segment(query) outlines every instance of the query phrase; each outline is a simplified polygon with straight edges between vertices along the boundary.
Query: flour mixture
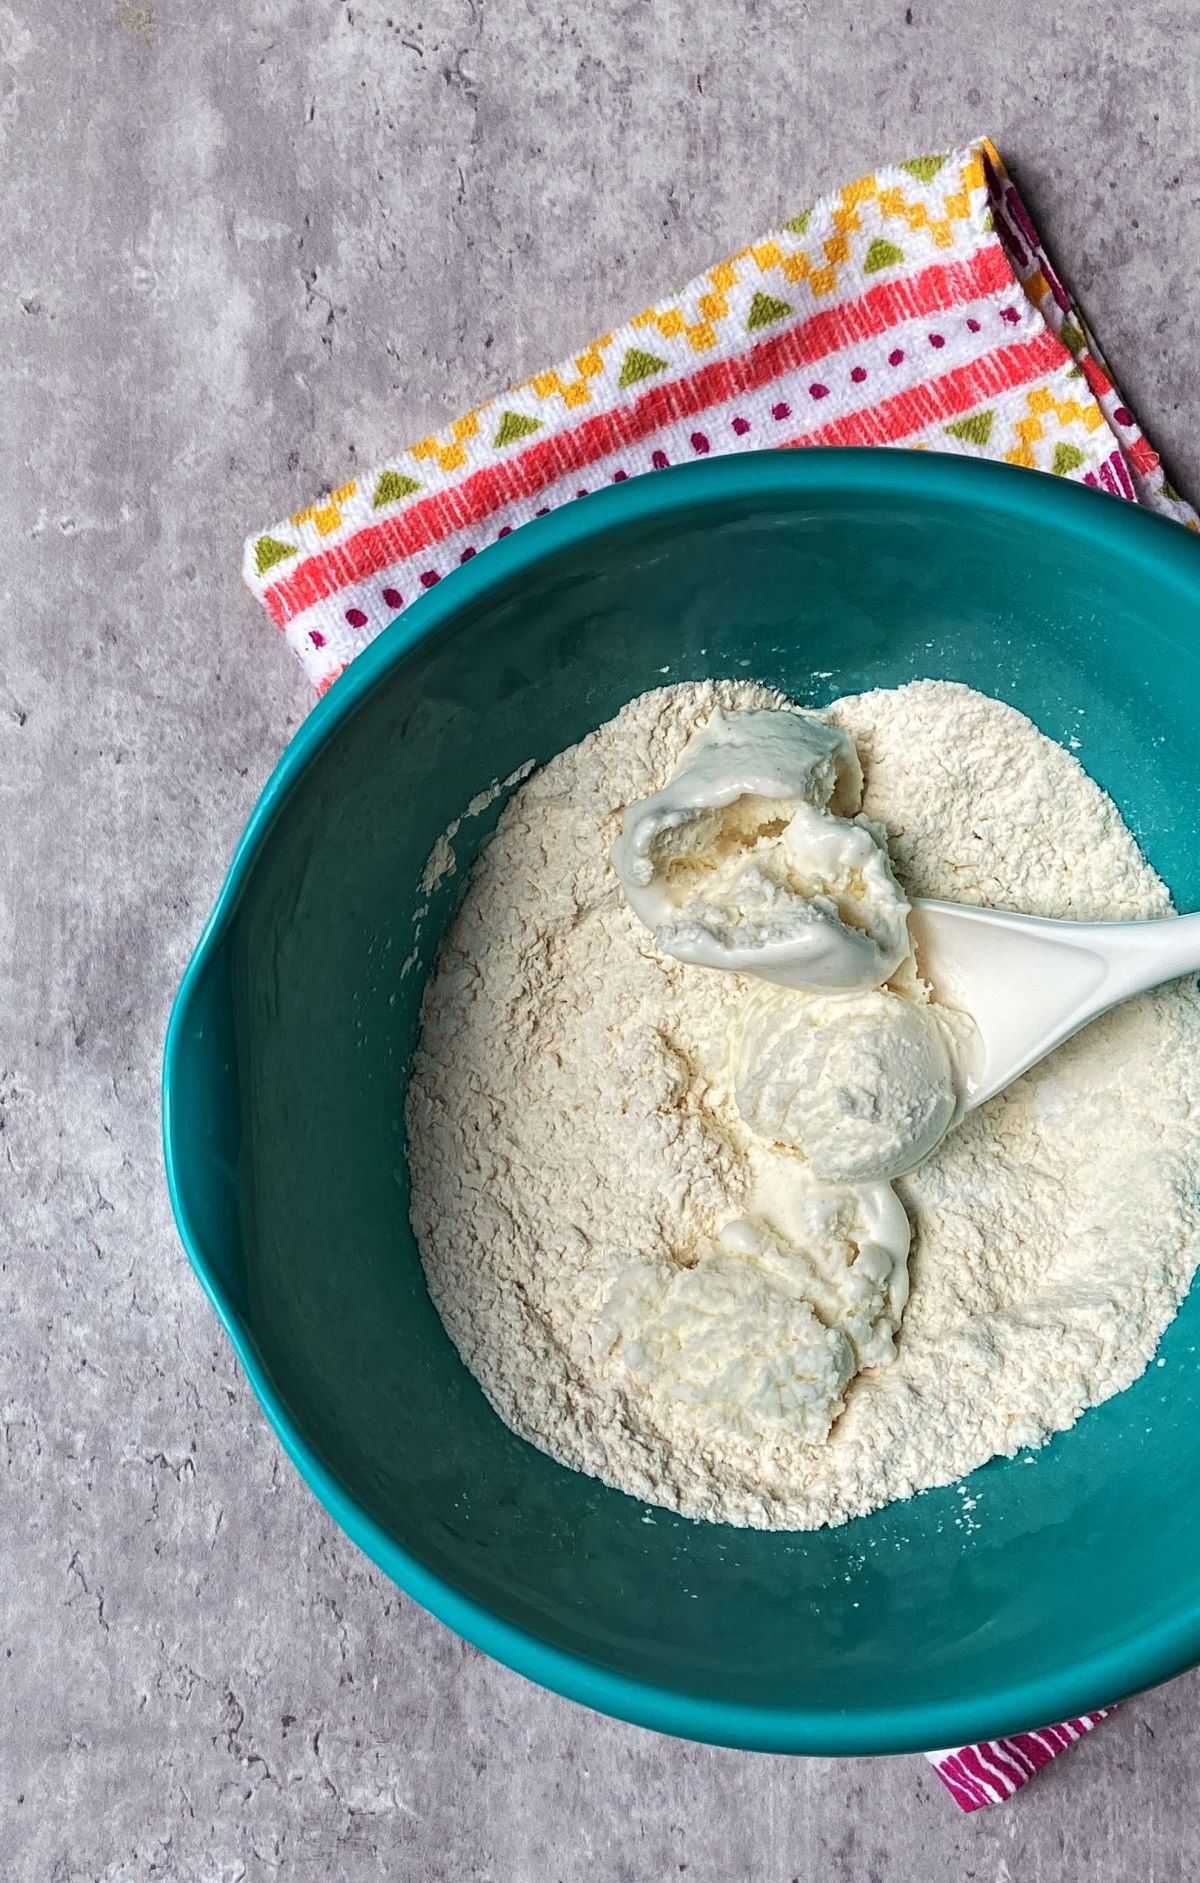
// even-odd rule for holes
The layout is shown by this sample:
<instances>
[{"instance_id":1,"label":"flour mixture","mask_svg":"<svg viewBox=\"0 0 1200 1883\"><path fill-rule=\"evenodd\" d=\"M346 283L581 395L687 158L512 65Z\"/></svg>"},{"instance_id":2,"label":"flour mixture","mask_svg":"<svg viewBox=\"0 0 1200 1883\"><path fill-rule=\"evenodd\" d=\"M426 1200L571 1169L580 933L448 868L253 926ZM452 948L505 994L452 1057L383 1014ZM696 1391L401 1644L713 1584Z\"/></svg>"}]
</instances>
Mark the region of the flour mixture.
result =
<instances>
[{"instance_id":1,"label":"flour mixture","mask_svg":"<svg viewBox=\"0 0 1200 1883\"><path fill-rule=\"evenodd\" d=\"M767 869L751 898L693 899L678 915L635 915L609 859L626 808L650 799L655 831L673 830L667 786L696 733L787 702L756 685L708 682L654 691L537 773L514 795L476 865L427 987L407 1113L413 1220L432 1297L459 1351L505 1422L554 1457L643 1499L701 1518L779 1529L835 1524L1044 1440L1141 1374L1200 1259L1200 999L1191 981L1145 994L1097 1021L1014 1086L954 1126L942 1026L910 957L879 987L832 1000L814 997L800 1055L791 1036L796 996L746 975L699 964L758 924L765 939L797 914ZM834 848L858 894L875 870L867 920L822 877L828 929L845 958L872 947L888 971L904 897L932 896L1089 921L1166 915L1170 900L1111 803L1073 758L1012 709L957 684L927 681L837 701L822 718L830 817L860 760L863 814ZM869 1104L858 1119L806 1095L869 1033L877 1061L920 1068L921 1103ZM902 1175L909 1146L937 1146Z\"/></svg>"}]
</instances>

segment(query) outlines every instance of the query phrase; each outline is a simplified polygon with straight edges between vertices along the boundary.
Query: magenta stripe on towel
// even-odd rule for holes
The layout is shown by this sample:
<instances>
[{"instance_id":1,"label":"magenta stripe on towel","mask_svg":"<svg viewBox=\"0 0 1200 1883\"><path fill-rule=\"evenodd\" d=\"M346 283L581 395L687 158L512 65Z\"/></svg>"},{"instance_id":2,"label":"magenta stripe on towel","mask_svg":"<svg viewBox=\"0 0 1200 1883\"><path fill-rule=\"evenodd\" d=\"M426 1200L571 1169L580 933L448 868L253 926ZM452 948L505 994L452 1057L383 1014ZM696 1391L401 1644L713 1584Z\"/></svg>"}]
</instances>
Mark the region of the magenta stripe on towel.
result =
<instances>
[{"instance_id":1,"label":"magenta stripe on towel","mask_svg":"<svg viewBox=\"0 0 1200 1883\"><path fill-rule=\"evenodd\" d=\"M982 1763L992 1768L998 1775L1007 1795L1022 1785L1028 1775L1014 1757L1011 1745L1008 1741L982 1742L975 1749Z\"/></svg>"},{"instance_id":2,"label":"magenta stripe on towel","mask_svg":"<svg viewBox=\"0 0 1200 1883\"><path fill-rule=\"evenodd\" d=\"M966 1772L957 1754L949 1753L941 1756L941 1763L936 1766L940 1776L960 1806L965 1811L971 1811L990 1802L980 1787Z\"/></svg>"},{"instance_id":3,"label":"magenta stripe on towel","mask_svg":"<svg viewBox=\"0 0 1200 1883\"><path fill-rule=\"evenodd\" d=\"M969 1812L1009 1798L1061 1752L1087 1734L1114 1709L1108 1708L1061 1723L970 1746L930 1752L925 1755L962 1810Z\"/></svg>"}]
</instances>

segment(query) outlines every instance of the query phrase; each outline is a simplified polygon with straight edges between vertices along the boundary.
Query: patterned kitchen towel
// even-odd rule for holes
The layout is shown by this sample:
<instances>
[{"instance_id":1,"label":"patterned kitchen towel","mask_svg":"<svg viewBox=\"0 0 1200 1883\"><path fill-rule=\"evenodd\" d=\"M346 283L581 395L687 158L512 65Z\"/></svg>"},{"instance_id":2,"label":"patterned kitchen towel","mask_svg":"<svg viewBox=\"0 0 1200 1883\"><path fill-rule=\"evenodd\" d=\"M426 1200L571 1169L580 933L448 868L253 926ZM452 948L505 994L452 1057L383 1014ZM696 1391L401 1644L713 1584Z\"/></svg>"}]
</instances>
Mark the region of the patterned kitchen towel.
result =
<instances>
[{"instance_id":1,"label":"patterned kitchen towel","mask_svg":"<svg viewBox=\"0 0 1200 1883\"><path fill-rule=\"evenodd\" d=\"M322 694L361 650L425 588L521 523L607 483L715 452L820 444L893 445L999 459L1090 484L1199 528L1196 513L1166 482L1159 461L1115 387L1083 319L1053 270L1023 204L989 141L914 159L841 188L569 359L467 414L246 542L244 577ZM1001 1800L1107 1715L1105 1711L1011 1738L926 1755L964 1811Z\"/></svg>"},{"instance_id":2,"label":"patterned kitchen towel","mask_svg":"<svg viewBox=\"0 0 1200 1883\"><path fill-rule=\"evenodd\" d=\"M1059 1724L961 1748L927 1752L925 1756L965 1813L1002 1801L1013 1795L1045 1765L1108 1717L1113 1708L1105 1708Z\"/></svg>"},{"instance_id":3,"label":"patterned kitchen towel","mask_svg":"<svg viewBox=\"0 0 1200 1883\"><path fill-rule=\"evenodd\" d=\"M476 409L247 541L243 575L321 692L425 588L515 526L601 485L707 454L777 445L898 445L1000 459L1102 487L1198 528L1197 516L1165 480L1159 461L1113 383L1084 322L1045 256L1027 212L991 144L982 140L951 153L919 157L848 184L564 362Z\"/></svg>"}]
</instances>

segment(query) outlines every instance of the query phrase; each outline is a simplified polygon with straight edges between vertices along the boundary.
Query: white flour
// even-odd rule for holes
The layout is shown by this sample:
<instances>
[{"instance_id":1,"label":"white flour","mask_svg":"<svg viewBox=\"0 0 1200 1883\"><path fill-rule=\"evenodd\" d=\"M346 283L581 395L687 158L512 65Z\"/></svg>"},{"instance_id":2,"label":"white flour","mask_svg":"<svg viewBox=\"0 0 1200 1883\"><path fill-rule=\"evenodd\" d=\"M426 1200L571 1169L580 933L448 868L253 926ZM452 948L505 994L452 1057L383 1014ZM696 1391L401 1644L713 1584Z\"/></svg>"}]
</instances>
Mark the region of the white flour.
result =
<instances>
[{"instance_id":1,"label":"white flour","mask_svg":"<svg viewBox=\"0 0 1200 1883\"><path fill-rule=\"evenodd\" d=\"M638 1497L698 1517L763 1527L806 1528L842 1521L1044 1440L1142 1373L1200 1258L1198 1233L1200 1001L1191 982L1143 996L1103 1018L958 1128L898 1190L914 1224L911 1289L895 1363L858 1374L827 1440L810 1444L748 1396L738 1416L684 1391L665 1367L628 1364L606 1336L605 1302L676 1272L685 1314L688 1270L745 1198L748 1175L731 1132L724 1031L747 982L665 958L625 904L607 858L621 806L661 788L694 727L714 706L778 705L778 696L754 686L704 683L652 692L532 777L511 801L478 861L427 988L407 1115L414 1222L432 1296L460 1352L505 1421L551 1455ZM866 776L865 812L887 827L896 874L908 892L1086 920L1166 914L1170 900L1111 803L1071 757L1010 708L953 683L921 682L839 701L829 714L855 738ZM761 1328L737 1322L734 1341L787 1342L789 1321L765 1301Z\"/></svg>"}]
</instances>

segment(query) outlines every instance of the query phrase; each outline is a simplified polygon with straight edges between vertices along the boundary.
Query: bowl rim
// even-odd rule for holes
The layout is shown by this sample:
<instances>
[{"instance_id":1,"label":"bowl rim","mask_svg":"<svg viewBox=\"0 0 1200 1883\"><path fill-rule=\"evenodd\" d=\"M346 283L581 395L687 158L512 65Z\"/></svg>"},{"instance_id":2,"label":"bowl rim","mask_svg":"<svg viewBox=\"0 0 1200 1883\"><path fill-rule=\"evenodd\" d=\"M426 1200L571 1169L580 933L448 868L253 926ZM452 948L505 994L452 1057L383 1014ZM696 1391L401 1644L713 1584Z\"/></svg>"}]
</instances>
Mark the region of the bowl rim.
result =
<instances>
[{"instance_id":1,"label":"bowl rim","mask_svg":"<svg viewBox=\"0 0 1200 1883\"><path fill-rule=\"evenodd\" d=\"M864 1709L762 1705L709 1698L663 1683L623 1675L495 1614L396 1540L336 1478L284 1405L189 1208L180 1170L188 1129L185 1104L176 1100L188 1049L188 1014L210 961L230 930L242 891L276 819L309 764L398 660L474 600L576 544L682 508L797 495L870 497L902 503L914 496L1011 515L1142 562L1157 582L1175 583L1200 604L1200 540L1194 532L1141 506L1042 472L947 453L837 447L730 454L615 483L520 527L422 593L356 657L307 715L274 766L250 814L176 995L166 1032L162 1078L162 1133L167 1187L184 1249L266 1415L300 1475L341 1529L409 1596L484 1653L560 1695L637 1725L726 1747L824 1756L879 1755L967 1745L1088 1713L1175 1676L1200 1661L1200 1592L1174 1615L1042 1675L935 1702L878 1704Z\"/></svg>"}]
</instances>

